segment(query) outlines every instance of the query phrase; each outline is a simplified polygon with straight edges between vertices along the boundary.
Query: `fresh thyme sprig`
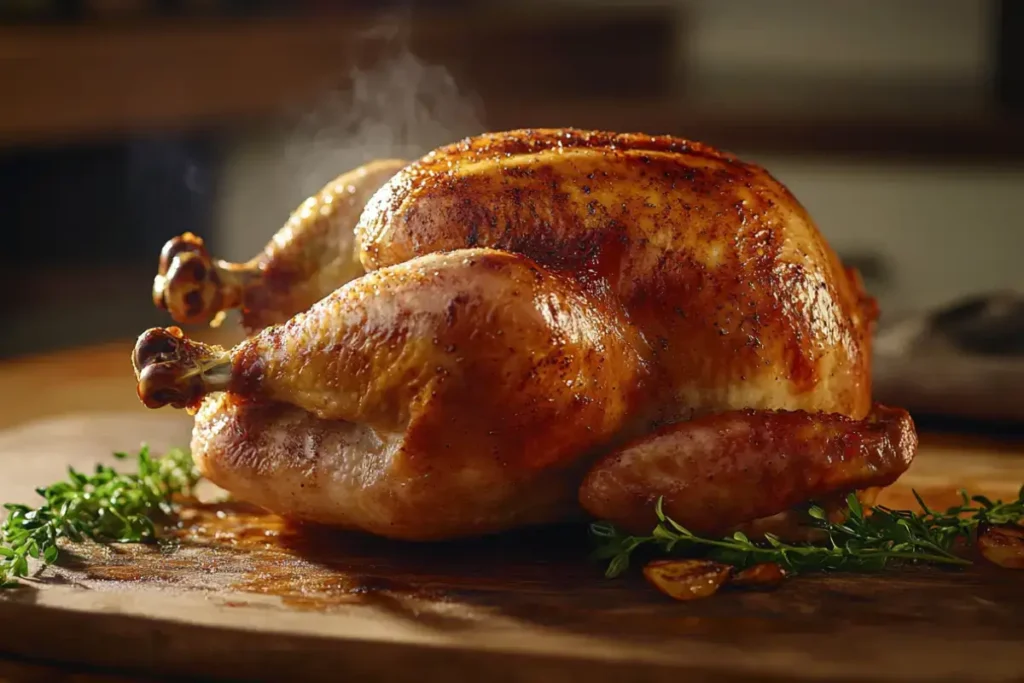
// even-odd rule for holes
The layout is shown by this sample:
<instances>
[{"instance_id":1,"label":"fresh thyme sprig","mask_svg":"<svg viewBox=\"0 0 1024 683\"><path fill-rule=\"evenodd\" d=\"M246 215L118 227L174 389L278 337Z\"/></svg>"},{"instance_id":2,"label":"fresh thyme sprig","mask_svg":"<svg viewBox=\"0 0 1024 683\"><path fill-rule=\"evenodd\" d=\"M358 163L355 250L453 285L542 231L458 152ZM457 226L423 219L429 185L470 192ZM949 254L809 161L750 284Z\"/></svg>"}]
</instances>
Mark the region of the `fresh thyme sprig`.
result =
<instances>
[{"instance_id":1,"label":"fresh thyme sprig","mask_svg":"<svg viewBox=\"0 0 1024 683\"><path fill-rule=\"evenodd\" d=\"M764 562L775 562L792 574L831 570L877 571L893 563L923 563L949 565L970 565L971 561L955 554L958 543L974 541L981 525L1017 524L1024 520L1024 486L1016 500L1006 503L960 491L963 502L942 512L929 508L915 490L914 495L921 508L920 512L873 506L867 514L854 494L848 495L845 522L829 522L824 510L816 505L808 509L812 527L822 531L826 539L822 544L803 543L789 544L768 533L762 542L755 542L739 531L726 538L707 538L696 535L666 515L660 498L656 506L658 523L649 536L630 536L605 521L591 524L591 533L597 542L595 558L608 561L606 576L617 577L628 569L632 554L640 548L667 555L700 556L742 568Z\"/></svg>"},{"instance_id":2,"label":"fresh thyme sprig","mask_svg":"<svg viewBox=\"0 0 1024 683\"><path fill-rule=\"evenodd\" d=\"M45 566L54 563L59 555L58 540L64 538L74 541L91 540L102 542L150 542L156 540L158 533L156 522L173 514L172 499L177 494L189 495L200 477L187 450L173 449L160 458L151 457L148 447L143 446L136 456L137 473L119 473L109 466L97 465L94 474L87 475L70 468L68 479L36 491L45 501L37 508L16 504L4 505L9 515L0 528L0 587L17 585L15 578L29 575L29 558L39 559ZM127 453L114 453L118 459L124 460L130 457Z\"/></svg>"}]
</instances>

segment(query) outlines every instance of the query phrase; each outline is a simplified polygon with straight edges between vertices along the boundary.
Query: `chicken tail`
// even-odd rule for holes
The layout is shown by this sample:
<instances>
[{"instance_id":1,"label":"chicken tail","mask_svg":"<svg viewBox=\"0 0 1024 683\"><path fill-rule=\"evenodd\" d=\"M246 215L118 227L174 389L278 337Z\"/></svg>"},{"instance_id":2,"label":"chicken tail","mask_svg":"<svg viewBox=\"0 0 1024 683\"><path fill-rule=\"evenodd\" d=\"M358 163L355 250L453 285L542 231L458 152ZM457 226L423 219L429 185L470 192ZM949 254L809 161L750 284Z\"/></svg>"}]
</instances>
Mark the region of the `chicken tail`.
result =
<instances>
[{"instance_id":1,"label":"chicken tail","mask_svg":"<svg viewBox=\"0 0 1024 683\"><path fill-rule=\"evenodd\" d=\"M137 382L137 393L143 404L152 409L170 405L175 408L194 410L205 395L226 389L230 381L232 367L230 353L222 347L206 344L188 339L179 327L151 328L139 336L132 355L132 360Z\"/></svg>"}]
</instances>

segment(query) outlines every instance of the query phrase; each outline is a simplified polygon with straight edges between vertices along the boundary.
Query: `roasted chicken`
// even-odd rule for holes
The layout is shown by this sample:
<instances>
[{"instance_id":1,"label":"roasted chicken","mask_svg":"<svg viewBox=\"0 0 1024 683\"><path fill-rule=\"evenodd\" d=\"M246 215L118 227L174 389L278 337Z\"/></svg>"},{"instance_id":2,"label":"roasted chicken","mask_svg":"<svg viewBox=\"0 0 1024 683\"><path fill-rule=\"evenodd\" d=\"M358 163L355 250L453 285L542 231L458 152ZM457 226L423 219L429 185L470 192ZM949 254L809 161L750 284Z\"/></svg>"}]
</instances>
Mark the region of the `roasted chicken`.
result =
<instances>
[{"instance_id":1,"label":"roasted chicken","mask_svg":"<svg viewBox=\"0 0 1024 683\"><path fill-rule=\"evenodd\" d=\"M643 534L650 531L659 496L666 512L695 531L792 530L802 505L812 501L833 508L851 491L866 499L904 473L916 450L916 433L907 412L871 403L870 344L876 309L854 272L843 267L799 202L765 170L703 145L675 138L566 130L531 130L482 135L442 148L396 170L370 198L355 226L353 256L364 268L320 273L330 231L278 233L273 271L304 273L294 295L282 284L273 296L212 295L178 321L241 305L256 333L230 351L188 340L178 328L152 329L141 335L133 356L140 397L150 408L168 404L197 411L192 448L201 471L234 494L284 515L405 539L427 540L476 535L592 514ZM172 253L162 292L171 292L175 257ZM220 274L210 291L231 289Z\"/></svg>"}]
</instances>

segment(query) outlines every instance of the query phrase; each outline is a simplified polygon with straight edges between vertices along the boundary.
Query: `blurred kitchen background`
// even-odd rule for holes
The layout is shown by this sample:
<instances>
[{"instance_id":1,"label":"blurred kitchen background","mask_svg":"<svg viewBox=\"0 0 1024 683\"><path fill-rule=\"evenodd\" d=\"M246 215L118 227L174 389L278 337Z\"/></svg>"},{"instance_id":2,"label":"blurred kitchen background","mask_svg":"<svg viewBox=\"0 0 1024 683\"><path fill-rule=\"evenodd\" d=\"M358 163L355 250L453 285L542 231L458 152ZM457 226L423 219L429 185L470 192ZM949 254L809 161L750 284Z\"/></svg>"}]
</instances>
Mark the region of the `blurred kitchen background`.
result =
<instances>
[{"instance_id":1,"label":"blurred kitchen background","mask_svg":"<svg viewBox=\"0 0 1024 683\"><path fill-rule=\"evenodd\" d=\"M180 0L0 0L0 358L136 336L146 326L169 323L148 296L163 241L187 229L204 236L215 255L241 261L254 256L297 204L334 176L378 155L417 156L430 148L482 130L532 126L569 126L674 134L712 143L761 163L793 190L846 261L860 268L887 321L897 322L979 295L1024 288L1022 212L1024 161L1024 2L1003 0L446 0L435 2ZM1007 319L1018 320L1015 296L982 300L946 320L952 349L988 358L1019 352L1024 340L1016 331L1006 341ZM919 320L881 344L898 356L913 351L930 328ZM977 320L969 334L1003 335L1001 352L955 338ZM999 360L987 370L1019 387L1019 375L1008 379Z\"/></svg>"}]
</instances>

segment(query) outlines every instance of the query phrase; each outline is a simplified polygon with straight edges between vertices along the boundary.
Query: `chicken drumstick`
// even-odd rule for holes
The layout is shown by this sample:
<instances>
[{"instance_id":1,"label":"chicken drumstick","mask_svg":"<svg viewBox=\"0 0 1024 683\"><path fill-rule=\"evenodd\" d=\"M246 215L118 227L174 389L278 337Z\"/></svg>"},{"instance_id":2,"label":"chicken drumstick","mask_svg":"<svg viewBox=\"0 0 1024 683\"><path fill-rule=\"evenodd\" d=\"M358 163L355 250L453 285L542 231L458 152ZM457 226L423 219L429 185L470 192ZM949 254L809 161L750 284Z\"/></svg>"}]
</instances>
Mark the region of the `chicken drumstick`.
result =
<instances>
[{"instance_id":1,"label":"chicken drumstick","mask_svg":"<svg viewBox=\"0 0 1024 683\"><path fill-rule=\"evenodd\" d=\"M301 204L258 256L242 265L211 258L202 239L188 232L167 242L162 251L153 289L154 304L168 311L178 323L199 323L213 320L224 311L241 308L243 325L249 333L285 321L364 272L356 257L353 229L366 202L373 193L407 163L399 160L382 160L372 162L335 178L318 193Z\"/></svg>"}]
</instances>

